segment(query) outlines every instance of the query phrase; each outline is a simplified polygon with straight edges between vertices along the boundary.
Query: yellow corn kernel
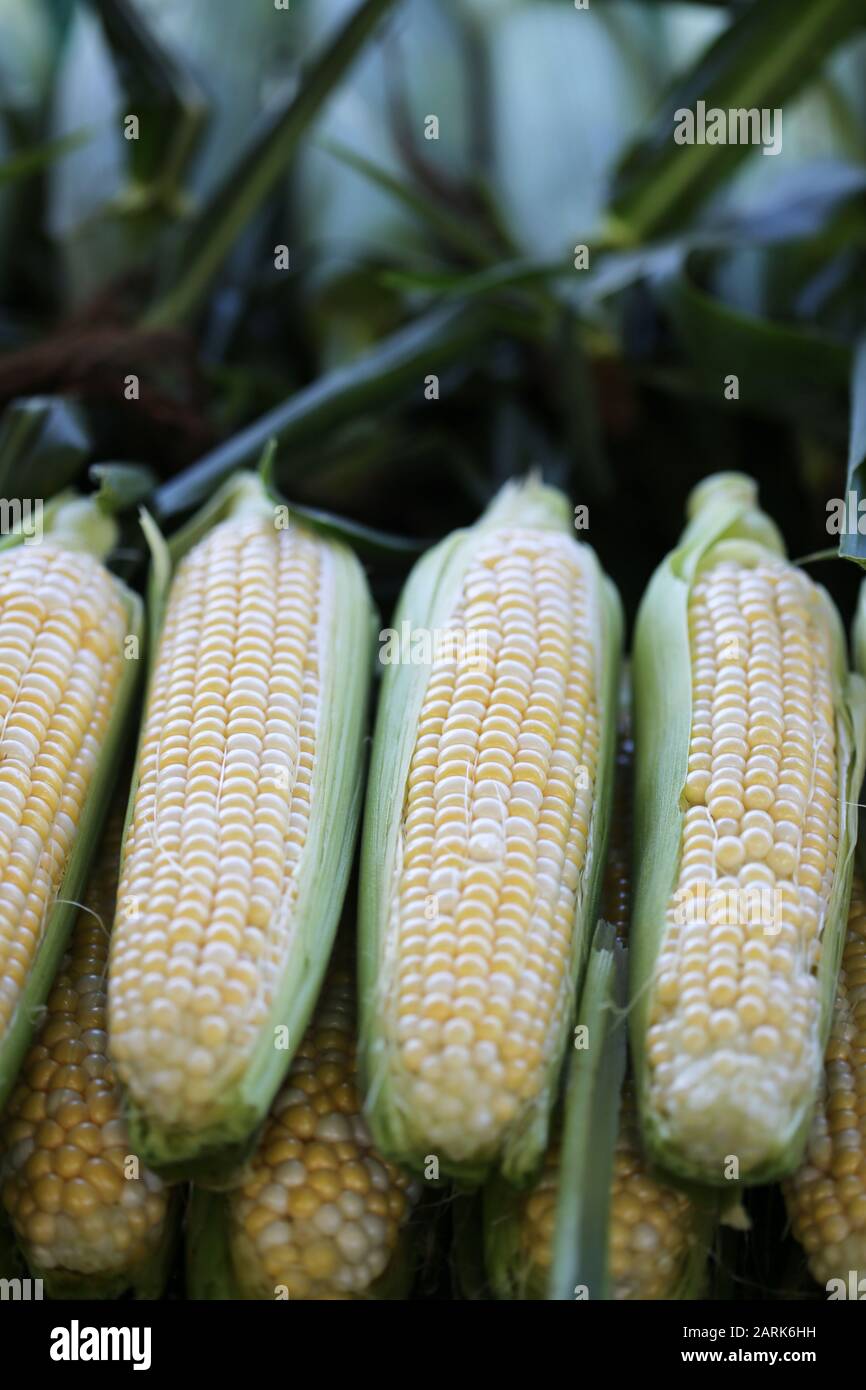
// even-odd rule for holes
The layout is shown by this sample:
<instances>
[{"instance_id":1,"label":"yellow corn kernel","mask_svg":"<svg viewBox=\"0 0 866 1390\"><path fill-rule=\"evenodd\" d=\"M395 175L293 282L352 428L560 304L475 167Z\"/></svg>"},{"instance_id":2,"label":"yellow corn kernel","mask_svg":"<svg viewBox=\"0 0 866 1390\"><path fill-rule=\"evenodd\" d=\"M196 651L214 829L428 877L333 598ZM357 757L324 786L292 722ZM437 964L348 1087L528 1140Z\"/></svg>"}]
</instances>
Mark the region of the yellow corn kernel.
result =
<instances>
[{"instance_id":1,"label":"yellow corn kernel","mask_svg":"<svg viewBox=\"0 0 866 1390\"><path fill-rule=\"evenodd\" d=\"M123 640L127 630L127 617L121 597L108 571L89 554L69 551L47 540L38 544L17 546L0 554L0 888L0 1042L10 1026L75 843L77 826L106 733L121 675Z\"/></svg>"},{"instance_id":2,"label":"yellow corn kernel","mask_svg":"<svg viewBox=\"0 0 866 1390\"><path fill-rule=\"evenodd\" d=\"M297 870L306 842L320 725L319 689L322 624L334 599L329 547L299 528L276 530L272 520L258 515L231 519L218 525L183 558L173 582L155 666L139 761L137 791L124 853L111 955L110 1013L113 1060L134 1101L162 1125L194 1128L205 1123L223 1094L243 1073L270 1009L292 939Z\"/></svg>"},{"instance_id":3,"label":"yellow corn kernel","mask_svg":"<svg viewBox=\"0 0 866 1390\"><path fill-rule=\"evenodd\" d=\"M163 1237L168 1200L160 1180L134 1160L123 1118L119 1091L107 1056L106 977L109 926L114 904L122 824L119 814L111 819L107 839L74 926L70 944L48 1000L46 1017L26 1059L0 1129L0 1188L3 1204L30 1264L45 1272L62 1271L86 1275L107 1275L133 1270L154 1252Z\"/></svg>"},{"instance_id":4,"label":"yellow corn kernel","mask_svg":"<svg viewBox=\"0 0 866 1390\"><path fill-rule=\"evenodd\" d=\"M858 1280L866 1278L866 893L861 877L855 877L831 1034L825 1056L823 1083L803 1163L783 1187L793 1234L808 1253L810 1271L820 1285L839 1277L847 1283L852 1270Z\"/></svg>"},{"instance_id":5,"label":"yellow corn kernel","mask_svg":"<svg viewBox=\"0 0 866 1390\"><path fill-rule=\"evenodd\" d=\"M721 1165L730 1154L738 1157L744 1173L771 1151L799 1098L812 1084L819 1057L818 944L834 880L841 816L833 694L831 632L819 592L806 575L781 559L767 559L752 566L722 559L698 576L691 590L688 616L692 674L692 724L679 883L669 907L652 990L649 1066L650 1102L681 1149L695 1162Z\"/></svg>"},{"instance_id":6,"label":"yellow corn kernel","mask_svg":"<svg viewBox=\"0 0 866 1390\"><path fill-rule=\"evenodd\" d=\"M599 745L594 596L577 544L566 536L516 528L495 531L477 545L448 626L453 639L433 661L411 760L391 903L394 943L383 1004L392 1047L390 1066L395 1106L408 1115L419 1142L457 1162L494 1152L507 1128L532 1104L545 1080L558 1029L570 1005L575 902L590 831Z\"/></svg>"},{"instance_id":7,"label":"yellow corn kernel","mask_svg":"<svg viewBox=\"0 0 866 1390\"><path fill-rule=\"evenodd\" d=\"M389 1268L402 1226L418 1193L418 1185L374 1150L355 1092L356 1043L353 977L346 969L333 968L315 1015L271 1113L253 1159L240 1185L229 1194L229 1237L235 1274L244 1297L266 1299L285 1297L317 1300L362 1298Z\"/></svg>"}]
</instances>

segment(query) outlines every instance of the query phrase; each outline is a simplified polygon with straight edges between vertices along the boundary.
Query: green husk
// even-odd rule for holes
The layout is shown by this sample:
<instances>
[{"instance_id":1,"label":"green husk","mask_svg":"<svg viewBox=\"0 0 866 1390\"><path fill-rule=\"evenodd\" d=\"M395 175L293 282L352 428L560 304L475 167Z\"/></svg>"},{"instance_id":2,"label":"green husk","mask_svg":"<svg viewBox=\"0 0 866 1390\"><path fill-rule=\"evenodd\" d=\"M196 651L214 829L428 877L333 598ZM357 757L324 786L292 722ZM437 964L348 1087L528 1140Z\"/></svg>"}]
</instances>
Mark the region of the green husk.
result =
<instances>
[{"instance_id":1,"label":"green husk","mask_svg":"<svg viewBox=\"0 0 866 1390\"><path fill-rule=\"evenodd\" d=\"M389 947L390 902L407 777L429 672L415 662L398 662L385 668L374 739L362 842L359 906L360 1057L367 1098L366 1114L376 1143L383 1153L407 1167L422 1169L430 1145L425 1141L423 1119L403 1113L389 1077L391 1045L384 1019L383 978ZM574 535L570 504L561 493L532 477L520 483L506 484L474 527L454 532L425 555L412 570L393 619L394 629L433 632L446 628L466 572L479 542L493 531L516 526ZM616 711L622 639L622 616L618 594L589 547L580 547L584 562L594 581L598 599L595 621L595 645L598 656L597 693L601 729L595 800L584 869L577 897L570 972L571 994L574 998L587 951L587 924L596 921L610 814L616 730ZM572 1021L565 1017L542 1090L504 1139L501 1149L456 1162L438 1151L440 1170L468 1184L481 1183L494 1161L515 1181L531 1173L544 1149L561 1059Z\"/></svg>"},{"instance_id":2,"label":"green husk","mask_svg":"<svg viewBox=\"0 0 866 1390\"><path fill-rule=\"evenodd\" d=\"M313 1010L330 956L349 875L360 814L363 761L374 613L362 568L351 550L329 539L336 566L336 580L340 593L324 648L321 677L323 714L317 753L308 840L299 876L291 949L266 1022L242 1077L223 1092L209 1125L197 1131L164 1124L127 1097L126 1111L133 1147L149 1167L172 1182L188 1178L220 1185L248 1156ZM200 512L166 544L152 519L143 515L142 524L153 554L147 596L151 633L150 680L155 662L172 573L182 557L218 523L230 517L257 513L274 517L274 503L257 474L239 473L227 481ZM127 810L125 836L133 810L139 780L136 770ZM275 1028L288 1027L288 1048L275 1047Z\"/></svg>"},{"instance_id":3,"label":"green husk","mask_svg":"<svg viewBox=\"0 0 866 1390\"><path fill-rule=\"evenodd\" d=\"M493 1297L489 1284L484 1258L483 1192L463 1192L457 1189L451 1203L452 1240L451 1245L451 1276L455 1299L462 1301L487 1301Z\"/></svg>"},{"instance_id":4,"label":"green husk","mask_svg":"<svg viewBox=\"0 0 866 1390\"><path fill-rule=\"evenodd\" d=\"M726 1184L722 1163L712 1166L684 1151L651 1101L645 1045L651 1004L649 985L664 936L666 911L677 883L684 816L681 796L686 777L691 718L691 686L687 610L692 585L703 568L724 557L749 564L785 556L784 543L772 522L758 508L755 483L743 474L725 473L708 477L692 494L689 504L690 521L679 546L658 566L642 602L636 624L633 667L636 724L635 806L636 884L631 951L631 1042L644 1140L652 1160L680 1178L708 1184ZM830 1024L847 917L856 833L856 807L866 751L866 683L848 671L844 635L838 614L825 590L819 589L833 635L834 655L833 685L837 720L838 761L843 802L836 874L829 904L818 973L821 1002L820 1034L814 1055L822 1059ZM795 1168L805 1147L821 1068L816 1069L815 1086L803 1094L772 1149L739 1178L749 1184L776 1180Z\"/></svg>"},{"instance_id":5,"label":"green husk","mask_svg":"<svg viewBox=\"0 0 866 1390\"><path fill-rule=\"evenodd\" d=\"M140 597L112 576L128 616L129 655L122 670L115 703L109 719L104 743L82 811L75 843L33 963L20 996L11 1024L0 1042L0 1107L4 1104L14 1084L63 954L92 861L100 843L103 825L122 758L122 748L142 665L140 657L144 636L144 613ZM95 502L67 493L46 504L43 510L43 535L67 548L84 551L103 561L115 543L117 532L115 523ZM24 542L22 535L8 535L0 546L4 551Z\"/></svg>"},{"instance_id":6,"label":"green husk","mask_svg":"<svg viewBox=\"0 0 866 1390\"><path fill-rule=\"evenodd\" d=\"M559 1301L576 1299L579 1289L586 1290L585 1296L607 1297L609 1288L608 1266L608 1234L611 1171L618 1125L619 1101L626 1065L625 1029L621 1010L625 992L621 955L617 951L614 929L604 922L597 930L580 1013L581 1023L587 1027L588 1049L573 1051L564 1098L561 1168L569 1180L560 1184L557 1200L551 1276L548 1297Z\"/></svg>"},{"instance_id":7,"label":"green husk","mask_svg":"<svg viewBox=\"0 0 866 1390\"><path fill-rule=\"evenodd\" d=\"M866 676L866 579L860 586L854 621L852 628L852 645L855 668L861 675Z\"/></svg>"},{"instance_id":8,"label":"green husk","mask_svg":"<svg viewBox=\"0 0 866 1390\"><path fill-rule=\"evenodd\" d=\"M622 1007L624 988L622 953L611 925L601 921L596 929L578 1014L580 1025L586 1028L587 1047L573 1050L568 1064L562 1115L560 1173L568 1177L558 1185L551 1268L548 1273L531 1266L521 1245L521 1217L524 1195L499 1173L483 1189L485 1266L494 1292L499 1299L572 1301L576 1298L608 1299L608 1227L613 1160L616 1141L621 1088L625 1069L625 1031Z\"/></svg>"},{"instance_id":9,"label":"green husk","mask_svg":"<svg viewBox=\"0 0 866 1390\"><path fill-rule=\"evenodd\" d=\"M250 1297L240 1281L232 1258L230 1236L230 1195L194 1189L188 1215L186 1250L187 1294L188 1299L210 1301L244 1300ZM362 1297L364 1301L402 1300L408 1296L414 1277L410 1232L407 1226L401 1233L394 1253L387 1269Z\"/></svg>"}]
</instances>

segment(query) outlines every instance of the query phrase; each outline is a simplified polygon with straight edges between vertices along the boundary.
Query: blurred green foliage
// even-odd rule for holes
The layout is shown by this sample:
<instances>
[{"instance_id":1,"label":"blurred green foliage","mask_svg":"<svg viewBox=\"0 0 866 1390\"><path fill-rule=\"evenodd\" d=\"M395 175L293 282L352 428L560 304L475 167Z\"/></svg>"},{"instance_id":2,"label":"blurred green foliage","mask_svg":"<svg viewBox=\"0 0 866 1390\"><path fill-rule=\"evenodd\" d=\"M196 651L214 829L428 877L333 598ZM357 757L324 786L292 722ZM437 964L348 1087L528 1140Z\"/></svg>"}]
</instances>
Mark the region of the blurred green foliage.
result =
<instances>
[{"instance_id":1,"label":"blurred green foliage","mask_svg":"<svg viewBox=\"0 0 866 1390\"><path fill-rule=\"evenodd\" d=\"M852 349L864 319L866 208L866 12L851 0L762 0L739 4L595 0L585 11L559 0L298 0L289 7L207 0L0 0L0 404L33 397L72 397L86 420L91 460L147 463L168 485L156 500L169 524L200 487L277 435L279 483L297 501L403 537L432 537L470 518L506 474L536 465L590 506L590 534L633 610L652 566L679 533L686 491L708 469L736 466L754 472L796 555L827 548L826 501L844 490ZM782 153L675 146L669 126L676 106L711 96L784 108ZM826 565L827 581L848 603L857 572ZM203 460L192 482L170 483L180 468ZM129 372L141 380L137 401L123 394ZM125 139L128 116L138 116L139 140ZM587 245L589 269L574 268L578 245ZM438 400L424 398L429 374L438 376ZM738 399L724 397L730 376L738 378ZM276 268L278 247L288 249L289 269Z\"/></svg>"}]
</instances>

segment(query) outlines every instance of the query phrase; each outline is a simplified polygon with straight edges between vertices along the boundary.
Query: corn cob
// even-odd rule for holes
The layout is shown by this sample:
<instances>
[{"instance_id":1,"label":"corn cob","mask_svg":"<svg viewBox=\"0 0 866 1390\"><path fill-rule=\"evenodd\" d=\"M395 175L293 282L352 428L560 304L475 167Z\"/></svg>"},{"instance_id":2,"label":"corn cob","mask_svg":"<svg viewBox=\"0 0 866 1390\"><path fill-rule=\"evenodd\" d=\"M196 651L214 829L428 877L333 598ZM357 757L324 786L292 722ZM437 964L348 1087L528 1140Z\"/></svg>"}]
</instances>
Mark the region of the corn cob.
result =
<instances>
[{"instance_id":1,"label":"corn cob","mask_svg":"<svg viewBox=\"0 0 866 1390\"><path fill-rule=\"evenodd\" d=\"M354 981L351 972L336 962L330 973L314 1018L275 1102L253 1158L239 1185L224 1198L196 1197L199 1214L194 1211L193 1230L208 1221L221 1225L224 1243L222 1262L192 1242L192 1296L311 1300L380 1297L387 1286L402 1280L404 1223L419 1187L374 1150L356 1092Z\"/></svg>"},{"instance_id":2,"label":"corn cob","mask_svg":"<svg viewBox=\"0 0 866 1390\"><path fill-rule=\"evenodd\" d=\"M169 1195L158 1178L136 1162L121 1113L119 1092L106 1051L106 977L108 933L116 892L122 821L118 813L111 818L99 860L74 926L70 944L48 1000L47 1011L0 1126L0 1194L31 1271L43 1279L50 1297L112 1296L134 1286L139 1297L159 1295L171 1242Z\"/></svg>"},{"instance_id":3,"label":"corn cob","mask_svg":"<svg viewBox=\"0 0 866 1390\"><path fill-rule=\"evenodd\" d=\"M808 1132L832 1008L848 902L856 821L852 811L863 769L864 685L846 671L845 644L837 614L824 590L788 562L775 526L758 510L754 484L742 475L724 474L707 479L690 498L691 522L679 547L659 568L640 607L635 638L637 881L632 947L632 1039L643 1134L652 1158L685 1177L720 1184L733 1177L757 1183L796 1167Z\"/></svg>"},{"instance_id":4,"label":"corn cob","mask_svg":"<svg viewBox=\"0 0 866 1390\"><path fill-rule=\"evenodd\" d=\"M810 1269L817 1282L827 1285L832 1278L847 1281L852 1270L858 1280L866 1278L866 891L860 875L855 875L832 1030L825 1056L823 1083L813 1120L804 1161L785 1185L785 1199L793 1233L806 1250Z\"/></svg>"},{"instance_id":5,"label":"corn cob","mask_svg":"<svg viewBox=\"0 0 866 1390\"><path fill-rule=\"evenodd\" d=\"M810 1271L817 1282L826 1286L840 1278L847 1287L852 1271L857 1282L866 1278L866 1025L866 889L861 874L855 870L834 1014L825 1056L823 1078L804 1158L799 1168L784 1184L786 1205L793 1234L805 1250ZM866 671L866 584L862 585L851 637L857 669Z\"/></svg>"},{"instance_id":6,"label":"corn cob","mask_svg":"<svg viewBox=\"0 0 866 1390\"><path fill-rule=\"evenodd\" d=\"M866 1279L866 988L866 885L856 868L830 1037L825 1054L822 1084L802 1165L785 1184L785 1199L793 1234L806 1251L810 1271L817 1282L826 1286L840 1278L847 1289L852 1271L857 1282ZM861 673L866 669L866 583L861 588L852 635L856 664Z\"/></svg>"},{"instance_id":7,"label":"corn cob","mask_svg":"<svg viewBox=\"0 0 866 1390\"><path fill-rule=\"evenodd\" d=\"M373 614L362 569L351 552L299 525L284 526L285 510L275 509L258 477L239 474L172 544L172 559L181 557L168 596L153 665L128 819L110 961L109 1011L113 1062L128 1093L133 1147L156 1170L172 1176L217 1174L250 1147L301 1038L325 969L347 881L357 823ZM155 574L168 568L157 543ZM158 586L151 603L158 613L163 605Z\"/></svg>"},{"instance_id":8,"label":"corn cob","mask_svg":"<svg viewBox=\"0 0 866 1390\"><path fill-rule=\"evenodd\" d=\"M642 1153L632 1086L627 1080L622 1089L615 1146L610 1158L608 1222L605 1237L610 1298L617 1300L657 1300L696 1296L706 1259L703 1215L688 1195L671 1187L650 1170ZM562 1126L558 1123L538 1177L526 1190L507 1192L503 1183L495 1182L486 1198L491 1282L501 1297L543 1299L555 1295L555 1261L558 1219L562 1220L569 1199L567 1188L582 1177L566 1163L567 1183L562 1183ZM603 917L614 926L618 942L627 943L631 898L631 781L633 750L625 704L618 745L613 818L602 900ZM496 1223L512 1226L507 1239L495 1231ZM605 1158L600 1145L594 1155L601 1169Z\"/></svg>"},{"instance_id":9,"label":"corn cob","mask_svg":"<svg viewBox=\"0 0 866 1390\"><path fill-rule=\"evenodd\" d=\"M31 1038L37 1012L51 986L103 815L108 785L115 772L115 747L124 726L138 674L142 619L139 600L108 572L100 560L116 543L116 527L94 502L62 496L45 508L43 537L35 542L0 546L0 931L0 1106L7 1098Z\"/></svg>"},{"instance_id":10,"label":"corn cob","mask_svg":"<svg viewBox=\"0 0 866 1390\"><path fill-rule=\"evenodd\" d=\"M570 511L563 495L533 480L505 488L475 527L448 537L417 565L400 600L394 629L438 638L431 662L391 663L385 673L373 749L361 865L361 1047L371 1129L381 1151L412 1167L435 1154L441 1169L474 1181L497 1159L513 1172L530 1169L543 1150L550 1106L585 947L584 924L594 919L607 824L621 625L618 597L589 549L572 538Z\"/></svg>"}]
</instances>

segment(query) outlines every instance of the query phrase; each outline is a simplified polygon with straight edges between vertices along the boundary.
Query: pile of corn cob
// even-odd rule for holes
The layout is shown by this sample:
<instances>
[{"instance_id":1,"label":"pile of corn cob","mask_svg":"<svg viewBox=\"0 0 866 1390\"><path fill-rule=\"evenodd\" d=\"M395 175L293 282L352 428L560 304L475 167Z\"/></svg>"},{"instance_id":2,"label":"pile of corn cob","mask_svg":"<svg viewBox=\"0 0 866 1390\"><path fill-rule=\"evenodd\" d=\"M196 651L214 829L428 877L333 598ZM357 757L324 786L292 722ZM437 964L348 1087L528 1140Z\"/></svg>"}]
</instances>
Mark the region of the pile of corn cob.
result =
<instances>
[{"instance_id":1,"label":"pile of corn cob","mask_svg":"<svg viewBox=\"0 0 866 1390\"><path fill-rule=\"evenodd\" d=\"M86 502L61 501L39 545L0 547L0 1194L18 1249L52 1295L160 1297L169 1274L190 1179L185 1270L191 1298L404 1298L412 1288L423 1193L449 1178L476 1192L484 1288L499 1297L699 1297L717 1216L746 1185L783 1179L792 1229L819 1284L866 1269L866 909L861 885L852 893L857 804L866 748L866 686L848 667L840 621L825 592L791 563L748 478L718 474L696 489L680 546L658 567L638 615L632 663L634 787L627 739L615 770L623 632L619 599L591 549L575 540L568 500L534 479L507 486L473 527L450 536L422 557L406 584L393 625L427 635L430 657L384 665L363 819L357 917L357 1030L351 916L344 906L362 812L364 747L378 623L361 566L347 547L275 505L258 476L238 474L167 544L146 521L153 552L145 664L139 601L105 568L115 535ZM126 745L137 671L147 666L147 691L126 816L100 823Z\"/></svg>"}]
</instances>

